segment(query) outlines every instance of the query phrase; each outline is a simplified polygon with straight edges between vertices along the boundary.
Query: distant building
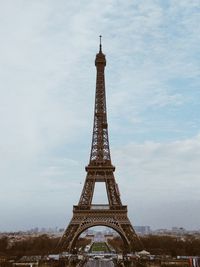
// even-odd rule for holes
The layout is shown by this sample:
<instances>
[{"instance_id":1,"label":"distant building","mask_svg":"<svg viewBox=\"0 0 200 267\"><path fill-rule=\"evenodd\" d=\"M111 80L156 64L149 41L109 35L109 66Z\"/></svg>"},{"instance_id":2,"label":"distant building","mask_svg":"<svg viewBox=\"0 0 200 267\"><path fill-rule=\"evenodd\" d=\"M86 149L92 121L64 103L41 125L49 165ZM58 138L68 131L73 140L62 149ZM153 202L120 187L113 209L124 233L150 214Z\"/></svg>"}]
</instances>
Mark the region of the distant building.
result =
<instances>
[{"instance_id":1,"label":"distant building","mask_svg":"<svg viewBox=\"0 0 200 267\"><path fill-rule=\"evenodd\" d=\"M104 235L105 237L106 242L108 242L109 239L113 239L115 236L112 234L106 234Z\"/></svg>"},{"instance_id":2,"label":"distant building","mask_svg":"<svg viewBox=\"0 0 200 267\"><path fill-rule=\"evenodd\" d=\"M29 267L37 267L39 265L39 261L43 258L40 256L24 256L17 261L13 263L13 266L16 267L22 267L26 266Z\"/></svg>"},{"instance_id":3,"label":"distant building","mask_svg":"<svg viewBox=\"0 0 200 267\"><path fill-rule=\"evenodd\" d=\"M172 231L171 229L172 233L178 234L182 234L181 235L186 233L186 230L182 227L172 227Z\"/></svg>"},{"instance_id":4,"label":"distant building","mask_svg":"<svg viewBox=\"0 0 200 267\"><path fill-rule=\"evenodd\" d=\"M105 237L103 233L99 232L97 232L96 234L95 232L94 242L105 242Z\"/></svg>"},{"instance_id":5,"label":"distant building","mask_svg":"<svg viewBox=\"0 0 200 267\"><path fill-rule=\"evenodd\" d=\"M151 231L150 226L134 226L134 228L137 233L137 234L142 235L147 235L151 233Z\"/></svg>"},{"instance_id":6,"label":"distant building","mask_svg":"<svg viewBox=\"0 0 200 267\"><path fill-rule=\"evenodd\" d=\"M86 239L91 241L92 243L94 240L95 235L93 234L87 234L84 236L80 236L83 237Z\"/></svg>"}]
</instances>

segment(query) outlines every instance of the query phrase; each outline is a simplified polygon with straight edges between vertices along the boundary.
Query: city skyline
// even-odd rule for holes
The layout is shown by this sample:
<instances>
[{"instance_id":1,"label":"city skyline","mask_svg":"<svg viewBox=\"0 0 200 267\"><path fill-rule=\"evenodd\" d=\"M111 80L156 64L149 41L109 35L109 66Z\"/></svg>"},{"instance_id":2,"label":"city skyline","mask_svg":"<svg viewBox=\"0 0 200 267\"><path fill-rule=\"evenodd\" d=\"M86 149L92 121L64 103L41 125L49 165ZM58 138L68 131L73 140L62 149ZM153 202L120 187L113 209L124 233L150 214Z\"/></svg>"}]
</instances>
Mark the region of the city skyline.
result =
<instances>
[{"instance_id":1,"label":"city skyline","mask_svg":"<svg viewBox=\"0 0 200 267\"><path fill-rule=\"evenodd\" d=\"M154 234L178 234L182 235L193 234L200 234L200 229L196 229L190 230L184 228L180 226L173 226L170 228L154 228L154 230L151 226L147 225L134 225L134 230L138 233L143 235ZM60 237L66 229L58 226L46 227L39 227L35 226L34 228L26 229L19 229L15 231L0 231L1 236L2 235L7 234L12 234L16 233L17 234L21 234L25 233L30 235L36 233L40 234L45 233L49 234L54 233L59 233ZM120 234L118 232L113 229L106 226L93 226L83 231L81 235L86 233L99 232L105 233L106 232L112 232L118 235Z\"/></svg>"},{"instance_id":2,"label":"city skyline","mask_svg":"<svg viewBox=\"0 0 200 267\"><path fill-rule=\"evenodd\" d=\"M200 142L199 115L200 79L199 48L200 30L197 26L200 21L199 13L200 1L147 1L126 2L117 4L113 1L73 2L36 1L29 3L23 0L19 2L0 2L2 41L0 45L0 57L1 65L0 74L2 87L0 91L1 107L0 170L0 231L13 230L55 225L65 226L71 217L72 206L78 202L85 178L84 166L88 164L91 144L96 73L94 61L99 45L98 35L103 34L103 51L106 55L107 65L105 70L109 135L112 161L116 167L115 176L120 188L123 204L128 205L129 215L133 225L150 225L154 228L169 228L175 225L179 225L187 229L199 229L200 216L198 212L200 200L200 182L199 178ZM98 193L97 198L104 199L103 193Z\"/></svg>"}]
</instances>

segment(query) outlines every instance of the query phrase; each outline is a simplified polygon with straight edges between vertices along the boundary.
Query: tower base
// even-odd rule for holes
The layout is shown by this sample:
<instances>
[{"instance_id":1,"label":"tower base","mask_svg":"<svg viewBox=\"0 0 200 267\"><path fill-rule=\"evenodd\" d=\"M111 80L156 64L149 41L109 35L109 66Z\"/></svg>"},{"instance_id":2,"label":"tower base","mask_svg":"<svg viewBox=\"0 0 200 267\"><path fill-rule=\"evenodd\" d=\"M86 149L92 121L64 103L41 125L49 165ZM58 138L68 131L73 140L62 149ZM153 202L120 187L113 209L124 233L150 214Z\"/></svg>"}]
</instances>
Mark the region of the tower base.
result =
<instances>
[{"instance_id":1,"label":"tower base","mask_svg":"<svg viewBox=\"0 0 200 267\"><path fill-rule=\"evenodd\" d=\"M142 245L140 240L136 234L128 218L127 213L127 206L115 206L111 207L108 205L91 205L90 208L81 206L74 206L73 211L73 217L65 231L60 241L59 246L61 251L73 252L76 246L76 242L82 232L91 227L98 226L105 226L111 228L117 232L121 237L124 243L124 253L132 252L141 249Z\"/></svg>"}]
</instances>

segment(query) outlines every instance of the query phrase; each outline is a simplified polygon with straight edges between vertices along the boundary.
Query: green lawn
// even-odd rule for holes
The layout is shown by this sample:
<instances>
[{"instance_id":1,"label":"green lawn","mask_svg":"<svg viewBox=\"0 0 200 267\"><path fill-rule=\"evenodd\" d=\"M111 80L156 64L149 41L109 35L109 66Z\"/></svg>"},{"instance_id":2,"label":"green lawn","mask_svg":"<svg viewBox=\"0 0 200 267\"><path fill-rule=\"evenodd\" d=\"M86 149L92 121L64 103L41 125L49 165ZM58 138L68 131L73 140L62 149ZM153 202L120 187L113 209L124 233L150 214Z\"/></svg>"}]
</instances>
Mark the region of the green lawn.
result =
<instances>
[{"instance_id":1,"label":"green lawn","mask_svg":"<svg viewBox=\"0 0 200 267\"><path fill-rule=\"evenodd\" d=\"M106 252L110 252L110 251L106 243L104 242L96 242L92 244L90 251L93 252L97 252L102 251L106 253Z\"/></svg>"}]
</instances>

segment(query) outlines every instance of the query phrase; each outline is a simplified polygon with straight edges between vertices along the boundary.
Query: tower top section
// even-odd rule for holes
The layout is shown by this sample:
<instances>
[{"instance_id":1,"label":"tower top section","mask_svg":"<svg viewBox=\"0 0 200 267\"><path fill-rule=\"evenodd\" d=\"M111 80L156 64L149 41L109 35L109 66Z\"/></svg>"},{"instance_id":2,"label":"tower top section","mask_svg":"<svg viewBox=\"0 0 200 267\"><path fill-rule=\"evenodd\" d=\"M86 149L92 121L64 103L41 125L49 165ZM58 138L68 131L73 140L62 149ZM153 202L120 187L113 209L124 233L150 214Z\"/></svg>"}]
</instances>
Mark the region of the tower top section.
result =
<instances>
[{"instance_id":1,"label":"tower top section","mask_svg":"<svg viewBox=\"0 0 200 267\"><path fill-rule=\"evenodd\" d=\"M99 48L99 52L100 53L96 54L95 64L97 68L100 67L105 67L106 65L106 60L105 56L102 52L102 37L101 35L99 36L100 40Z\"/></svg>"},{"instance_id":2,"label":"tower top section","mask_svg":"<svg viewBox=\"0 0 200 267\"><path fill-rule=\"evenodd\" d=\"M99 167L106 166L113 170L115 170L111 163L110 151L109 146L108 129L107 118L106 103L105 80L104 73L104 69L106 65L106 60L105 56L102 51L101 35L100 38L99 51L96 55L95 64L97 72L96 81L96 89L95 100L94 115L93 136L91 150L89 166L86 168L94 166Z\"/></svg>"}]
</instances>

